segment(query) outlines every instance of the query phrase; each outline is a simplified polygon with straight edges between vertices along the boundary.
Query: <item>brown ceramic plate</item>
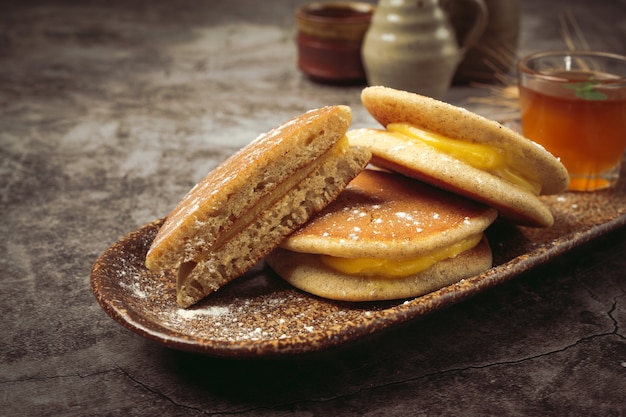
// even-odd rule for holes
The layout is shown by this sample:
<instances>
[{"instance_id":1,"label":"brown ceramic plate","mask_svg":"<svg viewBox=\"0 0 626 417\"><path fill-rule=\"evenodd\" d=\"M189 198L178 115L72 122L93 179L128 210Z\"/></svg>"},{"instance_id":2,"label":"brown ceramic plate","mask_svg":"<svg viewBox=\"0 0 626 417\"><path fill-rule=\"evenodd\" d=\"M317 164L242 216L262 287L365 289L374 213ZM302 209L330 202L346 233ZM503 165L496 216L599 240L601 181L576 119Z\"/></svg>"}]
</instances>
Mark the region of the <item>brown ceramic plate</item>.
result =
<instances>
[{"instance_id":1,"label":"brown ceramic plate","mask_svg":"<svg viewBox=\"0 0 626 417\"><path fill-rule=\"evenodd\" d=\"M622 179L615 189L590 193L567 193L543 198L555 215L555 225L547 229L533 229L497 222L487 231L494 255L494 267L485 273L418 298L388 302L366 303L343 303L321 299L292 288L260 263L252 270L190 309L180 309L175 302L175 276L160 276L150 273L144 266L145 255L162 221L150 223L122 238L102 254L94 264L91 275L92 288L101 306L114 319L134 332L173 348L218 356L253 357L296 354L315 351L340 345L386 329L462 300L514 277L611 230L626 225L626 172L622 172Z\"/></svg>"}]
</instances>

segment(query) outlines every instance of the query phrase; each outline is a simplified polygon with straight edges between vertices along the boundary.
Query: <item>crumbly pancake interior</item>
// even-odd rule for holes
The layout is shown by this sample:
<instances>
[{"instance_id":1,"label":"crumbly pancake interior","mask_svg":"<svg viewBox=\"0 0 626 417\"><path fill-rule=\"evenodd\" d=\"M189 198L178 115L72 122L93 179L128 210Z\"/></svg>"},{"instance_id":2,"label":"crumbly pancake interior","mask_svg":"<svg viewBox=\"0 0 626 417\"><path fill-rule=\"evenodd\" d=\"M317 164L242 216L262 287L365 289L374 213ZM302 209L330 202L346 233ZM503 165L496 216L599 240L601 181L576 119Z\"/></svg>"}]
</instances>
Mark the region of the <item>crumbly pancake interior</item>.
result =
<instances>
[{"instance_id":1,"label":"crumbly pancake interior","mask_svg":"<svg viewBox=\"0 0 626 417\"><path fill-rule=\"evenodd\" d=\"M284 194L265 210L260 211L247 227L243 228L220 247L213 249L209 257L199 262L190 269L188 276L180 277L177 295L179 305L185 307L191 305L246 271L278 245L281 240L335 198L344 189L348 182L362 170L369 161L370 152L363 148L350 148L343 154L331 151L323 163L317 164L316 169Z\"/></svg>"},{"instance_id":2,"label":"crumbly pancake interior","mask_svg":"<svg viewBox=\"0 0 626 417\"><path fill-rule=\"evenodd\" d=\"M187 194L170 214L151 246L146 259L147 268L157 272L178 267L180 263L197 261L231 228L234 223L262 199L273 193L278 186L333 146L345 133L351 121L351 110L345 106L333 106L310 111L262 135L218 166L205 177Z\"/></svg>"},{"instance_id":3,"label":"crumbly pancake interior","mask_svg":"<svg viewBox=\"0 0 626 417\"><path fill-rule=\"evenodd\" d=\"M153 242L146 258L146 266L153 271L178 270L177 301L180 306L188 307L252 267L287 235L335 198L348 182L362 170L372 157L368 149L349 146L345 135L351 121L351 109L346 106L332 106L307 112L259 137L214 169L188 193L168 217Z\"/></svg>"}]
</instances>

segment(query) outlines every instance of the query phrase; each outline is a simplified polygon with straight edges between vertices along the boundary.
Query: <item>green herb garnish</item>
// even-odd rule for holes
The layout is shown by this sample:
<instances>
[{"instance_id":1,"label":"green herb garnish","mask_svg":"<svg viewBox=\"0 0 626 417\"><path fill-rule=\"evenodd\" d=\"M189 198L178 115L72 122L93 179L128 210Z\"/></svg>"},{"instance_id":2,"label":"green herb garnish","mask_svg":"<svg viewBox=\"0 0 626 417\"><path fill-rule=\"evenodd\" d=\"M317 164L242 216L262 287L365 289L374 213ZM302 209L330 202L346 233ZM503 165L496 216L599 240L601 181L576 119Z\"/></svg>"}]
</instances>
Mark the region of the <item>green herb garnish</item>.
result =
<instances>
[{"instance_id":1,"label":"green herb garnish","mask_svg":"<svg viewBox=\"0 0 626 417\"><path fill-rule=\"evenodd\" d=\"M607 95L597 90L596 86L600 85L601 83L597 81L593 81L593 76L591 76L589 81L579 82L567 84L566 83L565 88L575 91L575 95L580 98L587 100L607 100Z\"/></svg>"}]
</instances>

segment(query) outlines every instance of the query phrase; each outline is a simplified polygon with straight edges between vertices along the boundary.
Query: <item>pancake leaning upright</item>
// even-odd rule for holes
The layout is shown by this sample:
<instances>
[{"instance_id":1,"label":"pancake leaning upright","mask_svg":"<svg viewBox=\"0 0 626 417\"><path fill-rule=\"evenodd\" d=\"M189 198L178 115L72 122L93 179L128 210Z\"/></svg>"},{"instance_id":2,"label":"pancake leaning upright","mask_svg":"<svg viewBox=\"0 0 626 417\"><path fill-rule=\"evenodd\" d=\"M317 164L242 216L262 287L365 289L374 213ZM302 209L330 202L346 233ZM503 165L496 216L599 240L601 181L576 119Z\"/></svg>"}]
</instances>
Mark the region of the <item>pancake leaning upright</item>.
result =
<instances>
[{"instance_id":1,"label":"pancake leaning upright","mask_svg":"<svg viewBox=\"0 0 626 417\"><path fill-rule=\"evenodd\" d=\"M307 221L309 217L330 203L367 164L371 156L370 152L363 148L350 147L345 134L351 122L351 109L346 106L334 106L310 111L262 135L214 169L189 192L167 218L153 242L146 258L146 267L155 272L178 270L177 287L177 303L183 307L188 307L221 287L250 268L277 246L283 238Z\"/></svg>"}]
</instances>

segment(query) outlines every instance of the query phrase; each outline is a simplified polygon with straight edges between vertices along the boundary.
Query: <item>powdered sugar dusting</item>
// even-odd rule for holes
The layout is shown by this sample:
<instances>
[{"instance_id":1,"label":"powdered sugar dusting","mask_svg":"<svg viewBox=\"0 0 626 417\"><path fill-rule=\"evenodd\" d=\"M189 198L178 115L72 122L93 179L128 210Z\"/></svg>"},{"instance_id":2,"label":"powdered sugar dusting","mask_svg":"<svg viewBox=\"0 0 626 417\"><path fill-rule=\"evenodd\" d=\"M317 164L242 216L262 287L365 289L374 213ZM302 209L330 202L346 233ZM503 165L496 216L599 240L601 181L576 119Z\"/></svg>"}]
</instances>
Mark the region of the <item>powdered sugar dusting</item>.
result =
<instances>
[{"instance_id":1,"label":"powdered sugar dusting","mask_svg":"<svg viewBox=\"0 0 626 417\"><path fill-rule=\"evenodd\" d=\"M177 314L183 318L187 319L194 318L200 316L209 316L214 317L223 316L229 313L229 308L222 306L210 306L206 308L196 309L178 309Z\"/></svg>"},{"instance_id":2,"label":"powdered sugar dusting","mask_svg":"<svg viewBox=\"0 0 626 417\"><path fill-rule=\"evenodd\" d=\"M120 281L120 286L125 289L129 291L134 297L141 299L145 299L148 297L148 293L146 291L142 290L140 285L138 281L134 279L129 283L127 283L123 281Z\"/></svg>"}]
</instances>

